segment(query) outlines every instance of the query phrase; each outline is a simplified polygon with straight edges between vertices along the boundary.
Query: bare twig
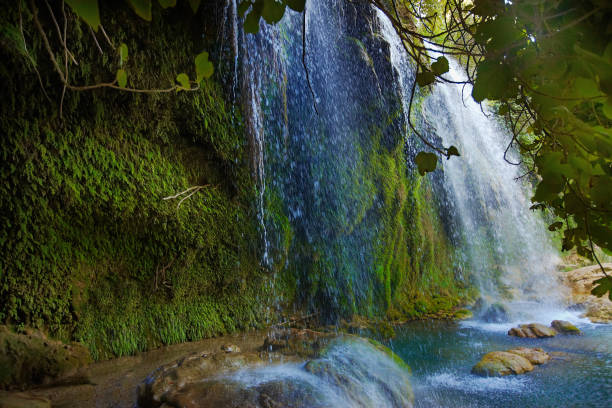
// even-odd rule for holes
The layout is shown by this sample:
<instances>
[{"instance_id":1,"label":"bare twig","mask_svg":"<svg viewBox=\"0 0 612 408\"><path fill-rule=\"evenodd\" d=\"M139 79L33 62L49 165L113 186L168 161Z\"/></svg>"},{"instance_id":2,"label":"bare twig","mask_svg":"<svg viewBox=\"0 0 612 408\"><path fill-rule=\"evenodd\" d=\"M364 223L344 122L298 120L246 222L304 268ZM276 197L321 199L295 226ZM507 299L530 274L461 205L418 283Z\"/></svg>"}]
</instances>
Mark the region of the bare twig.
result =
<instances>
[{"instance_id":1,"label":"bare twig","mask_svg":"<svg viewBox=\"0 0 612 408\"><path fill-rule=\"evenodd\" d=\"M206 184L208 185L201 185L193 186L183 191L171 196L165 197L162 199L165 200L175 199L185 195L178 203L176 208L177 210L181 207L180 206L184 201L192 196L199 191L210 186L210 185Z\"/></svg>"},{"instance_id":2,"label":"bare twig","mask_svg":"<svg viewBox=\"0 0 612 408\"><path fill-rule=\"evenodd\" d=\"M97 48L101 55L105 54L104 53L98 41L92 28L88 24L89 31L97 47Z\"/></svg>"}]
</instances>

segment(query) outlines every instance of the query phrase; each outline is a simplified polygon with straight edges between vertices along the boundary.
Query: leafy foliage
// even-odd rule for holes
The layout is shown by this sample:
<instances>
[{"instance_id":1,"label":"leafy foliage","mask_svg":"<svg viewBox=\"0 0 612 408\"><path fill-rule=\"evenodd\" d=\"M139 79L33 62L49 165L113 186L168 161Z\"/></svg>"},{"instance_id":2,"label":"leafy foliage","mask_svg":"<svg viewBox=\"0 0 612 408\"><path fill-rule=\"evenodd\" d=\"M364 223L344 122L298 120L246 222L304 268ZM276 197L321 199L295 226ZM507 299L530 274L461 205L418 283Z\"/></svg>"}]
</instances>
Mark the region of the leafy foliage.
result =
<instances>
[{"instance_id":1,"label":"leafy foliage","mask_svg":"<svg viewBox=\"0 0 612 408\"><path fill-rule=\"evenodd\" d=\"M78 17L81 17L90 26L97 31L100 24L100 14L97 0L72 0L67 2ZM212 62L208 61L208 52L202 52L195 57L196 75L195 85L199 85L202 81L211 77L215 71ZM116 81L119 87L126 91L127 79L127 72L123 67L128 59L128 48L125 43L121 43L119 47L119 66L121 67L116 74ZM153 4L152 0L127 0L131 7L137 15L147 21L151 21ZM180 86L173 88L178 91L185 90L193 90L189 76L185 73L180 73L177 77L177 81ZM159 0L160 7L165 8L176 7L176 0ZM195 14L199 7L201 0L189 0L190 7ZM92 86L87 86L83 87L76 87L76 90L82 90L92 88ZM112 84L100 84L103 85L114 85ZM52 54L50 58L54 61Z\"/></svg>"},{"instance_id":2,"label":"leafy foliage","mask_svg":"<svg viewBox=\"0 0 612 408\"><path fill-rule=\"evenodd\" d=\"M245 32L253 34L258 32L259 28L259 23L262 17L268 24L274 24L281 20L287 7L299 12L303 12L307 0L242 0L239 5L238 10L239 15L244 18L244 26Z\"/></svg>"},{"instance_id":3,"label":"leafy foliage","mask_svg":"<svg viewBox=\"0 0 612 408\"><path fill-rule=\"evenodd\" d=\"M416 81L420 87L439 81L450 81L442 74L449 68L440 58L429 67L424 57L432 47L445 55L453 55L461 61L466 69L467 83L473 85L472 96L476 102L494 102L499 115L503 115L514 136L507 149L517 148L521 154L526 177L532 177L536 185L532 208L551 212L559 219L550 226L551 232L563 228L562 250L575 248L580 255L595 259L595 246L610 254L612 247L612 3L600 0L574 1L530 1L476 0L472 2L445 1L436 4L428 1L398 2L370 0L389 17L418 68ZM596 291L608 291L607 280L600 280ZM420 29L415 29L411 22L419 20ZM422 155L420 169L425 170L425 162Z\"/></svg>"}]
</instances>

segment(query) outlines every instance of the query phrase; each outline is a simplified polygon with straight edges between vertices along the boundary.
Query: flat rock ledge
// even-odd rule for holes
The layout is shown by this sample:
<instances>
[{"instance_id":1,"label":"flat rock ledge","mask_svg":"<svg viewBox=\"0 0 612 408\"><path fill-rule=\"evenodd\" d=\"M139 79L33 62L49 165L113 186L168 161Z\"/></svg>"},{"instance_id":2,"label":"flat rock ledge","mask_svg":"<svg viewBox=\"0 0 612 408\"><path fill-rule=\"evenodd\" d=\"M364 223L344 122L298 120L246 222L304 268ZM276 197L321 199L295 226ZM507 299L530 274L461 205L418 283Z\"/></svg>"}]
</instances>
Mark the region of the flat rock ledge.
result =
<instances>
[{"instance_id":1,"label":"flat rock ledge","mask_svg":"<svg viewBox=\"0 0 612 408\"><path fill-rule=\"evenodd\" d=\"M593 287L593 281L603 277L600 267L597 265L592 265L562 273L562 279L564 283L569 289L568 302L578 308L585 312L581 316L587 318L594 323L612 323L612 302L607 296L597 297L591 294ZM603 266L608 274L612 273L612 263L604 263Z\"/></svg>"},{"instance_id":2,"label":"flat rock ledge","mask_svg":"<svg viewBox=\"0 0 612 408\"><path fill-rule=\"evenodd\" d=\"M488 353L472 368L472 374L486 377L503 376L512 374L517 375L532 371L535 365L539 365L548 362L551 358L548 353L544 352L541 348L528 348L520 347L502 351L496 351Z\"/></svg>"},{"instance_id":3,"label":"flat rock ledge","mask_svg":"<svg viewBox=\"0 0 612 408\"><path fill-rule=\"evenodd\" d=\"M210 408L214 407L241 408L273 408L277 407L314 408L333 406L343 406L378 407L382 395L384 405L391 408L412 408L413 396L409 378L409 369L389 349L377 342L350 335L317 332L310 330L285 329L271 333L257 351L243 351L230 344L225 344L219 351L211 353L195 353L169 364L160 367L147 377L137 388L137 408Z\"/></svg>"}]
</instances>

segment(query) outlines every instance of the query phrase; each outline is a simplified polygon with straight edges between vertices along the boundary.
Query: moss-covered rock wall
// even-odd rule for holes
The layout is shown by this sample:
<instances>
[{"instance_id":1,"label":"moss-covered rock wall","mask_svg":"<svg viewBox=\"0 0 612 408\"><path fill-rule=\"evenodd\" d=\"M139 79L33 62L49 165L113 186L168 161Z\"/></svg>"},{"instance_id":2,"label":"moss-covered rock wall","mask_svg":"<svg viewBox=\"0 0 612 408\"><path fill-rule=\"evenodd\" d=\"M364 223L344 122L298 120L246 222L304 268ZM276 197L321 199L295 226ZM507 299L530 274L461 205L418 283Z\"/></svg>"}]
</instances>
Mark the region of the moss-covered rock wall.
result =
<instances>
[{"instance_id":1,"label":"moss-covered rock wall","mask_svg":"<svg viewBox=\"0 0 612 408\"><path fill-rule=\"evenodd\" d=\"M200 91L141 94L105 88L85 91L64 90L33 21L33 10L27 2L6 7L0 18L1 127L0 150L0 320L16 326L41 326L57 337L83 341L98 358L127 354L162 344L193 340L258 325L265 319L265 275L259 266L258 233L251 211L254 188L248 168L240 113L230 104L218 82L222 72L202 84ZM222 9L207 1L194 16L186 3L165 11L154 6L152 23L139 19L124 2L100 3L103 26L113 45L98 31L96 41L86 25L67 10L67 45L77 64L69 62L69 77L75 86L112 81L118 66L118 44L125 41L130 53L126 66L129 86L140 89L169 88L180 71L194 76L193 58L203 50L215 51ZM57 59L63 64L63 52L52 17L44 2L36 2L38 17ZM205 186L176 208L180 198L163 200L192 186ZM64 23L59 2L51 2L56 20L62 28Z\"/></svg>"}]
</instances>

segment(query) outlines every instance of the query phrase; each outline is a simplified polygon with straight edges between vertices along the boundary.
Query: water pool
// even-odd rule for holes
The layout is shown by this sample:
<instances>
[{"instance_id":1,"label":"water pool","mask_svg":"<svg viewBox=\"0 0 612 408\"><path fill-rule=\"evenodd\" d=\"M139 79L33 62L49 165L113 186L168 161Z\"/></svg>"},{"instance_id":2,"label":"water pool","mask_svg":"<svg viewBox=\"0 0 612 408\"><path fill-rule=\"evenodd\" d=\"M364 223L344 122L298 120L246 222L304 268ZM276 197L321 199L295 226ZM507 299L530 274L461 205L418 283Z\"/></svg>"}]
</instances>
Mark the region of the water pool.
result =
<instances>
[{"instance_id":1,"label":"water pool","mask_svg":"<svg viewBox=\"0 0 612 408\"><path fill-rule=\"evenodd\" d=\"M580 336L559 335L548 339L519 339L505 334L512 324L487 325L472 321L458 322L413 322L398 330L396 338L387 344L412 367L415 407L590 407L612 407L612 325L596 325L579 321L577 325L584 333ZM544 365L535 367L534 371L518 376L509 376L498 378L484 378L472 375L470 371L483 355L491 351L508 349L516 346L539 347L554 355L552 361Z\"/></svg>"}]
</instances>

